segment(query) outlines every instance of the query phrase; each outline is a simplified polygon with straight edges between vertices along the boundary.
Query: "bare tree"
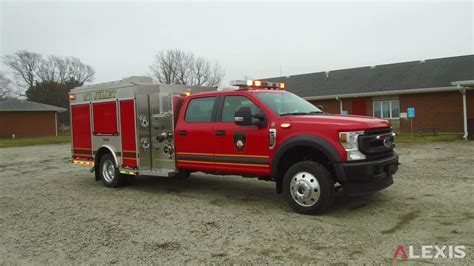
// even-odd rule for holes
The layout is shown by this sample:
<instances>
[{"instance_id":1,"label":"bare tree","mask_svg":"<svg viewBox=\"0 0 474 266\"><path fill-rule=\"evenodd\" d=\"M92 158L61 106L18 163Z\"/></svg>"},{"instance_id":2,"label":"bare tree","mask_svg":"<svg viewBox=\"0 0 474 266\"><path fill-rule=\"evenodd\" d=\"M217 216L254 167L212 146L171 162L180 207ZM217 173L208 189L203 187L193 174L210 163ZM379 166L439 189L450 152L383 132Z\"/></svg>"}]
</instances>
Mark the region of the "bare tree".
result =
<instances>
[{"instance_id":1,"label":"bare tree","mask_svg":"<svg viewBox=\"0 0 474 266\"><path fill-rule=\"evenodd\" d=\"M42 57L40 54L34 52L30 52L26 50L22 50L13 54L4 56L3 60L4 64L12 70L13 74L17 80L19 85L24 88L28 88L34 85L36 80L36 76L40 63L41 65Z\"/></svg>"},{"instance_id":2,"label":"bare tree","mask_svg":"<svg viewBox=\"0 0 474 266\"><path fill-rule=\"evenodd\" d=\"M155 56L154 61L150 66L151 75L155 82L162 84L200 85L211 86L218 86L224 77L224 72L221 66L216 62L212 62L202 57L198 57L190 52L186 52L176 49L170 49L172 50L161 51Z\"/></svg>"},{"instance_id":3,"label":"bare tree","mask_svg":"<svg viewBox=\"0 0 474 266\"><path fill-rule=\"evenodd\" d=\"M69 78L73 78L81 83L88 82L92 82L94 79L95 72L93 68L89 65L87 65L81 62L78 58L72 57L68 57L69 66L68 70L67 75Z\"/></svg>"},{"instance_id":4,"label":"bare tree","mask_svg":"<svg viewBox=\"0 0 474 266\"><path fill-rule=\"evenodd\" d=\"M15 97L15 94L12 87L11 86L11 81L2 73L0 73L0 100L5 99L7 99Z\"/></svg>"},{"instance_id":5,"label":"bare tree","mask_svg":"<svg viewBox=\"0 0 474 266\"><path fill-rule=\"evenodd\" d=\"M56 81L58 74L56 68L56 57L54 56L50 56L46 59L42 59L39 63L36 73L37 76L36 81L40 80L42 81L51 80Z\"/></svg>"},{"instance_id":6,"label":"bare tree","mask_svg":"<svg viewBox=\"0 0 474 266\"><path fill-rule=\"evenodd\" d=\"M78 80L80 83L89 82L93 81L95 72L92 67L81 62L80 59L73 57L68 57L50 56L47 59L43 59L40 64L37 72L38 78L42 81L49 81L64 82L70 79Z\"/></svg>"},{"instance_id":7,"label":"bare tree","mask_svg":"<svg viewBox=\"0 0 474 266\"><path fill-rule=\"evenodd\" d=\"M61 83L71 79L77 80L81 83L93 81L95 73L94 69L90 66L83 63L80 59L73 57L69 57L49 56L45 58L40 54L34 52L30 52L26 50L22 50L13 54L4 56L3 61L6 66L10 68L20 87L26 89L30 88L36 84L36 82L53 81Z\"/></svg>"}]
</instances>

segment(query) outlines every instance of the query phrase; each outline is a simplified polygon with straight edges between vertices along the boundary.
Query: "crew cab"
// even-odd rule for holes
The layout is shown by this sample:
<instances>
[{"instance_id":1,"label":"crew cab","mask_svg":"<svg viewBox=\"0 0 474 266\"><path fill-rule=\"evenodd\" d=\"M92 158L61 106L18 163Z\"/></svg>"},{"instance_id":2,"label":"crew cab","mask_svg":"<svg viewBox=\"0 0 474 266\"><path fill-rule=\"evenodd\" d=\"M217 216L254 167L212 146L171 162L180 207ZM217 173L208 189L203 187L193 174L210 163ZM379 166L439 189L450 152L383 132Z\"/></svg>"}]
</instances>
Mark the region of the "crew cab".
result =
<instances>
[{"instance_id":1,"label":"crew cab","mask_svg":"<svg viewBox=\"0 0 474 266\"><path fill-rule=\"evenodd\" d=\"M185 178L197 171L211 174L248 176L275 182L277 193L282 193L293 210L306 214L316 214L324 212L332 203L336 190L341 189L346 195L357 195L377 192L393 184L393 176L398 168L398 156L394 151L394 135L389 121L370 117L329 114L298 96L283 89L285 84L260 81L237 81L232 84L238 88L231 90L218 91L213 88L205 88L174 85L161 85L133 82L127 80L111 85L77 88L70 92L71 103L73 142L72 146L73 162L92 165L98 179L110 188L125 184L126 175L152 175ZM91 95L107 95L97 99ZM77 107L85 109L80 114ZM108 109L103 107L104 103L109 104Z\"/></svg>"}]
</instances>

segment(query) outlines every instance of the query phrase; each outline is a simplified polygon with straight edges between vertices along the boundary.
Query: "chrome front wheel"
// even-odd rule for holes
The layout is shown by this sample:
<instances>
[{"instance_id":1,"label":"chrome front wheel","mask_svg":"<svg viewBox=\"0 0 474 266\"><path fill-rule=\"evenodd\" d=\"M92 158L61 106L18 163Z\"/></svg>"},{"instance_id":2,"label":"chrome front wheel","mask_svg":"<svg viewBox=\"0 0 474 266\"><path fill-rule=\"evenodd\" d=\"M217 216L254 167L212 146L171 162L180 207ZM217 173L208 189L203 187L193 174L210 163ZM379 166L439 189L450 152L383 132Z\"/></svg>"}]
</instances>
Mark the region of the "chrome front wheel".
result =
<instances>
[{"instance_id":1,"label":"chrome front wheel","mask_svg":"<svg viewBox=\"0 0 474 266\"><path fill-rule=\"evenodd\" d=\"M316 214L323 213L331 204L333 200L335 191L333 178L327 168L323 165L317 162L311 161L302 161L294 164L287 170L283 179L283 192L291 208L298 213L309 214Z\"/></svg>"},{"instance_id":2,"label":"chrome front wheel","mask_svg":"<svg viewBox=\"0 0 474 266\"><path fill-rule=\"evenodd\" d=\"M290 189L291 195L298 204L304 207L309 207L315 205L318 201L320 197L320 185L318 181L312 173L306 172L299 172L291 178Z\"/></svg>"}]
</instances>

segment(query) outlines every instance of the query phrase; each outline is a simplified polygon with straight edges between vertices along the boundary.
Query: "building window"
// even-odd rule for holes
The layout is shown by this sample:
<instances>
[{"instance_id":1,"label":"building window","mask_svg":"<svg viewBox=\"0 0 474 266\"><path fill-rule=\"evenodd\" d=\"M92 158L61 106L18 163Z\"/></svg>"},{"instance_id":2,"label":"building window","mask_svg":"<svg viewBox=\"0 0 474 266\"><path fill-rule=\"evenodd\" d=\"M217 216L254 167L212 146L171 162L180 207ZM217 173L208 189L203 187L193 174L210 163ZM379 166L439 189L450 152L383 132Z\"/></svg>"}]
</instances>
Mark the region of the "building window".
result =
<instances>
[{"instance_id":1,"label":"building window","mask_svg":"<svg viewBox=\"0 0 474 266\"><path fill-rule=\"evenodd\" d=\"M386 119L393 118L399 118L400 110L399 100L391 100L389 101L374 101L373 104L373 115L374 117L383 118L388 118Z\"/></svg>"}]
</instances>

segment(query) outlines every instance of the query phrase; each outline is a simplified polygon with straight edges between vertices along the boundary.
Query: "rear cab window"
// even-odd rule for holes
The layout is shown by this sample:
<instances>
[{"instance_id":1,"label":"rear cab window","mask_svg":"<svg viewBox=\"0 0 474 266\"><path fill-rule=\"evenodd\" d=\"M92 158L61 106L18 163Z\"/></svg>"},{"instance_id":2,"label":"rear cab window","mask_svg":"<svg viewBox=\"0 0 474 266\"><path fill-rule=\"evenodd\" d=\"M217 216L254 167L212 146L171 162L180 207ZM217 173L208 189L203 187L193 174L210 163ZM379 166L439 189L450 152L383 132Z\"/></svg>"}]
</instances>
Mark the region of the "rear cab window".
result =
<instances>
[{"instance_id":1,"label":"rear cab window","mask_svg":"<svg viewBox=\"0 0 474 266\"><path fill-rule=\"evenodd\" d=\"M209 97L197 98L191 99L187 107L185 117L185 121L191 123L207 123L211 122L212 118L213 109L215 104L216 98L214 95L213 97Z\"/></svg>"}]
</instances>

